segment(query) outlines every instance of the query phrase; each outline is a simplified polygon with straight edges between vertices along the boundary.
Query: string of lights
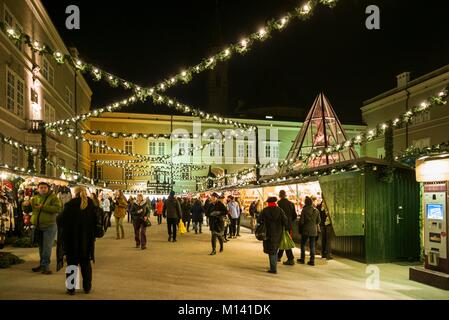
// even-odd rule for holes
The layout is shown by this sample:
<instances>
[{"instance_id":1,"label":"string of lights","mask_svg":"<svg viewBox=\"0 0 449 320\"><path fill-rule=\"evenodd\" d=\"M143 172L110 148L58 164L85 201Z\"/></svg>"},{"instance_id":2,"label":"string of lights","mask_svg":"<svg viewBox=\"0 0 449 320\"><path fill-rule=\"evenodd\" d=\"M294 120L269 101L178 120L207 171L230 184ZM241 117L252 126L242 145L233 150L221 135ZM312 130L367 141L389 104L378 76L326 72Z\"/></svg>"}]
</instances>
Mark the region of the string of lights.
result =
<instances>
[{"instance_id":1,"label":"string of lights","mask_svg":"<svg viewBox=\"0 0 449 320\"><path fill-rule=\"evenodd\" d=\"M225 49L209 57L204 59L198 64L185 69L176 75L168 78L162 81L156 86L150 89L157 91L164 91L180 82L185 83L190 82L195 74L199 74L207 70L214 69L217 63L228 60L235 54L245 55L251 48L254 43L260 43L270 38L272 33L284 30L295 19L306 20L311 16L316 6L320 3L331 8L336 5L337 0L309 0L308 2L288 12L279 19L272 19L267 22L264 27L235 43L230 45ZM60 50L55 50L47 44L42 43L19 29L10 26L6 23L2 21L0 27L7 36L17 42L26 44L32 51L42 55L46 55L52 57L55 62L59 64L69 64L80 71L91 75L93 79L97 81L104 80L112 87L121 87L137 92L143 87L121 78L96 66L73 57L69 53L65 54Z\"/></svg>"}]
</instances>

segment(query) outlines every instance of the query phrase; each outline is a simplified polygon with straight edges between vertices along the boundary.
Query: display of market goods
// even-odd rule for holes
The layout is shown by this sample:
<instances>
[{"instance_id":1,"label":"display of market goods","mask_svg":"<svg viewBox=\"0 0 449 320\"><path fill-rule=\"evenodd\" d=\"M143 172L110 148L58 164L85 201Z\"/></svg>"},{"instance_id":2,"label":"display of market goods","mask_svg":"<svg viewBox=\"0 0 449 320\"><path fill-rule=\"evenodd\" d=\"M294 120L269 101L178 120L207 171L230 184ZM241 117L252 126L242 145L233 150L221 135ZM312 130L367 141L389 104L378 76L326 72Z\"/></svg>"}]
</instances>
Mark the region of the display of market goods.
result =
<instances>
[{"instance_id":1,"label":"display of market goods","mask_svg":"<svg viewBox=\"0 0 449 320\"><path fill-rule=\"evenodd\" d=\"M24 261L25 260L21 259L15 255L7 252L0 252L0 268L7 268L11 266L12 265L21 264L19 263L24 263Z\"/></svg>"}]
</instances>

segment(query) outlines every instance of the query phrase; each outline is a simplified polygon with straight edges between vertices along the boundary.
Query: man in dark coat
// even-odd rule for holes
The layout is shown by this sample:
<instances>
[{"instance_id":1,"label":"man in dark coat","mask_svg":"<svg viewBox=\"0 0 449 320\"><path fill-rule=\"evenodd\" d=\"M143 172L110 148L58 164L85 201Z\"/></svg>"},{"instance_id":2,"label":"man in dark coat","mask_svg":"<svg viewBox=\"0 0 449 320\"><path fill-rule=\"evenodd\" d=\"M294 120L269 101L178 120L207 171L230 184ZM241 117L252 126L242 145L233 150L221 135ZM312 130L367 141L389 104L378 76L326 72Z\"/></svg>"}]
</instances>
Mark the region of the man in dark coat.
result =
<instances>
[{"instance_id":1,"label":"man in dark coat","mask_svg":"<svg viewBox=\"0 0 449 320\"><path fill-rule=\"evenodd\" d=\"M86 196L86 190L82 187L77 187L75 190L76 197L68 202L65 206L63 211L58 217L58 226L62 233L63 251L67 259L67 266L76 266L80 265L83 279L83 288L86 294L90 292L92 284L92 270L90 261L94 259L95 237L96 227L98 223L98 218L93 201ZM74 288L68 288L67 292L72 295L76 292ZM67 278L71 275L67 273Z\"/></svg>"},{"instance_id":2,"label":"man in dark coat","mask_svg":"<svg viewBox=\"0 0 449 320\"><path fill-rule=\"evenodd\" d=\"M218 237L220 245L220 252L223 252L224 241L223 237L224 229L224 217L227 215L228 211L224 204L218 200L219 196L215 191L210 198L210 203L206 212L206 215L209 219L209 224L211 232L211 237L212 251L210 255L216 255L216 241Z\"/></svg>"},{"instance_id":3,"label":"man in dark coat","mask_svg":"<svg viewBox=\"0 0 449 320\"><path fill-rule=\"evenodd\" d=\"M163 209L163 215L167 220L167 225L169 237L168 236L168 241L176 242L177 230L177 226L179 221L182 217L181 207L179 201L175 197L175 192L171 191L169 196L167 200L165 201Z\"/></svg>"},{"instance_id":4,"label":"man in dark coat","mask_svg":"<svg viewBox=\"0 0 449 320\"><path fill-rule=\"evenodd\" d=\"M301 258L297 260L299 263L304 264L305 262L305 245L309 239L310 245L310 260L308 263L308 265L314 266L315 252L315 244L316 238L318 234L318 227L320 223L320 216L319 212L313 205L313 201L310 197L306 197L305 201L305 205L301 212L300 221L300 225L302 226L303 230L301 237Z\"/></svg>"},{"instance_id":5,"label":"man in dark coat","mask_svg":"<svg viewBox=\"0 0 449 320\"><path fill-rule=\"evenodd\" d=\"M191 210L192 214L193 227L195 231L195 234L199 233L203 233L202 232L203 217L204 209L199 199L195 199Z\"/></svg>"},{"instance_id":6,"label":"man in dark coat","mask_svg":"<svg viewBox=\"0 0 449 320\"><path fill-rule=\"evenodd\" d=\"M281 208L276 205L277 199L276 197L271 197L267 199L268 206L262 210L257 219L258 224L265 224L266 228L266 235L267 239L263 241L264 254L265 253L269 255L270 266L269 273L277 273L277 255L283 232L284 228L288 227L288 220L285 214Z\"/></svg>"},{"instance_id":7,"label":"man in dark coat","mask_svg":"<svg viewBox=\"0 0 449 320\"><path fill-rule=\"evenodd\" d=\"M292 235L293 231L292 227L294 222L297 218L296 210L293 203L287 199L287 195L284 189L279 192L280 199L277 203L279 207L283 210L287 218L288 222L288 227L285 229ZM294 257L292 249L287 249L286 253L288 260L283 262L284 265L295 265ZM284 250L278 250L278 262L280 262L284 252Z\"/></svg>"}]
</instances>

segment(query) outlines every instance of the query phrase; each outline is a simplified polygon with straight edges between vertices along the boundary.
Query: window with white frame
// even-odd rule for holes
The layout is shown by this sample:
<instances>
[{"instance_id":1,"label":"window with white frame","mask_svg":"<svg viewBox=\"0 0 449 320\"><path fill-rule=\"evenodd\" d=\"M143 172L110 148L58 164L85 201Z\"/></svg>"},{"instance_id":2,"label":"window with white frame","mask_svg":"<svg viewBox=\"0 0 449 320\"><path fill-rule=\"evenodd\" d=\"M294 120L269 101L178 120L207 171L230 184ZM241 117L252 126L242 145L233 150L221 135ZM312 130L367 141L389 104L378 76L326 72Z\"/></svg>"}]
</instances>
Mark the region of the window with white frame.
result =
<instances>
[{"instance_id":1,"label":"window with white frame","mask_svg":"<svg viewBox=\"0 0 449 320\"><path fill-rule=\"evenodd\" d=\"M271 147L268 143L266 146L265 144L265 157L267 158L271 158Z\"/></svg>"},{"instance_id":2,"label":"window with white frame","mask_svg":"<svg viewBox=\"0 0 449 320\"><path fill-rule=\"evenodd\" d=\"M105 154L106 152L106 148L102 146L105 146L106 145L106 141L104 140L99 140L101 141L97 141L99 142L98 153L101 154Z\"/></svg>"},{"instance_id":3,"label":"window with white frame","mask_svg":"<svg viewBox=\"0 0 449 320\"><path fill-rule=\"evenodd\" d=\"M149 143L149 155L151 156L155 156L156 154L156 142L152 141L150 142Z\"/></svg>"},{"instance_id":4,"label":"window with white frame","mask_svg":"<svg viewBox=\"0 0 449 320\"><path fill-rule=\"evenodd\" d=\"M24 105L25 101L24 97L25 93L25 86L24 82L18 75L8 68L7 69L7 75L6 102L6 106L7 110L15 114L20 117L24 117Z\"/></svg>"},{"instance_id":5,"label":"window with white frame","mask_svg":"<svg viewBox=\"0 0 449 320\"><path fill-rule=\"evenodd\" d=\"M220 146L220 151L219 156L224 156L225 154L225 143L222 143Z\"/></svg>"},{"instance_id":6,"label":"window with white frame","mask_svg":"<svg viewBox=\"0 0 449 320\"><path fill-rule=\"evenodd\" d=\"M65 102L71 107L73 107L73 94L71 90L67 87L65 89Z\"/></svg>"},{"instance_id":7,"label":"window with white frame","mask_svg":"<svg viewBox=\"0 0 449 320\"><path fill-rule=\"evenodd\" d=\"M245 152L244 148L244 144L243 143L239 143L237 146L237 157L240 158L244 158Z\"/></svg>"},{"instance_id":8,"label":"window with white frame","mask_svg":"<svg viewBox=\"0 0 449 320\"><path fill-rule=\"evenodd\" d=\"M216 144L210 144L209 147L210 151L209 149L209 153L210 157L215 157L216 151Z\"/></svg>"},{"instance_id":9,"label":"window with white frame","mask_svg":"<svg viewBox=\"0 0 449 320\"><path fill-rule=\"evenodd\" d=\"M43 76L53 87L54 85L54 69L49 61L44 57L43 58L42 74Z\"/></svg>"},{"instance_id":10,"label":"window with white frame","mask_svg":"<svg viewBox=\"0 0 449 320\"><path fill-rule=\"evenodd\" d=\"M44 121L47 123L51 122L55 122L55 108L46 101L44 101Z\"/></svg>"},{"instance_id":11,"label":"window with white frame","mask_svg":"<svg viewBox=\"0 0 449 320\"><path fill-rule=\"evenodd\" d=\"M275 145L270 146L272 147L271 151L272 158L278 159L279 157L279 147L277 144Z\"/></svg>"},{"instance_id":12,"label":"window with white frame","mask_svg":"<svg viewBox=\"0 0 449 320\"><path fill-rule=\"evenodd\" d=\"M185 155L186 153L186 143L184 142L180 142L178 145L178 154L181 155Z\"/></svg>"},{"instance_id":13,"label":"window with white frame","mask_svg":"<svg viewBox=\"0 0 449 320\"><path fill-rule=\"evenodd\" d=\"M124 177L126 180L130 180L133 179L133 173L132 169L124 169Z\"/></svg>"},{"instance_id":14,"label":"window with white frame","mask_svg":"<svg viewBox=\"0 0 449 320\"><path fill-rule=\"evenodd\" d=\"M124 149L125 153L133 153L133 141L129 140L127 141L125 141L124 145Z\"/></svg>"},{"instance_id":15,"label":"window with white frame","mask_svg":"<svg viewBox=\"0 0 449 320\"><path fill-rule=\"evenodd\" d=\"M250 159L252 159L254 156L254 144L250 142L248 142L248 144L246 146L246 157Z\"/></svg>"},{"instance_id":16,"label":"window with white frame","mask_svg":"<svg viewBox=\"0 0 449 320\"><path fill-rule=\"evenodd\" d=\"M425 148L430 146L430 137L424 137L426 138L416 139L418 140L413 140L412 145L413 143L413 146L420 149Z\"/></svg>"},{"instance_id":17,"label":"window with white frame","mask_svg":"<svg viewBox=\"0 0 449 320\"><path fill-rule=\"evenodd\" d=\"M158 152L159 156L164 156L165 154L165 142L159 142L158 145Z\"/></svg>"},{"instance_id":18,"label":"window with white frame","mask_svg":"<svg viewBox=\"0 0 449 320\"><path fill-rule=\"evenodd\" d=\"M187 170L181 172L181 180L191 180L191 173L189 169L185 169Z\"/></svg>"}]
</instances>

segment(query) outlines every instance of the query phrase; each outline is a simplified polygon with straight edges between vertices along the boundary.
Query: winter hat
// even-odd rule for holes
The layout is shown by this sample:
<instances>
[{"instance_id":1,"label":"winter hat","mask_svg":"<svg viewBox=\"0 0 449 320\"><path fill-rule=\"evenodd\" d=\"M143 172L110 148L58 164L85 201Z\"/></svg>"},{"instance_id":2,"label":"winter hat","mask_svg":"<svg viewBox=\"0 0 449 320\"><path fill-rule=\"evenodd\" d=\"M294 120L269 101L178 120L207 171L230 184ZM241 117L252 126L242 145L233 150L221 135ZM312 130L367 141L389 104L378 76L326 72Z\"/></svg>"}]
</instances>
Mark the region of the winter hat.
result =
<instances>
[{"instance_id":1,"label":"winter hat","mask_svg":"<svg viewBox=\"0 0 449 320\"><path fill-rule=\"evenodd\" d=\"M214 191L211 195L211 197L219 198L219 195L215 192Z\"/></svg>"},{"instance_id":2,"label":"winter hat","mask_svg":"<svg viewBox=\"0 0 449 320\"><path fill-rule=\"evenodd\" d=\"M170 191L170 195L169 193L170 197L174 197L175 196L175 192L173 191L174 190Z\"/></svg>"},{"instance_id":3,"label":"winter hat","mask_svg":"<svg viewBox=\"0 0 449 320\"><path fill-rule=\"evenodd\" d=\"M266 202L269 203L276 203L277 201L277 197L276 197L272 196L274 197L269 197Z\"/></svg>"}]
</instances>

